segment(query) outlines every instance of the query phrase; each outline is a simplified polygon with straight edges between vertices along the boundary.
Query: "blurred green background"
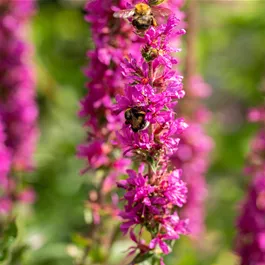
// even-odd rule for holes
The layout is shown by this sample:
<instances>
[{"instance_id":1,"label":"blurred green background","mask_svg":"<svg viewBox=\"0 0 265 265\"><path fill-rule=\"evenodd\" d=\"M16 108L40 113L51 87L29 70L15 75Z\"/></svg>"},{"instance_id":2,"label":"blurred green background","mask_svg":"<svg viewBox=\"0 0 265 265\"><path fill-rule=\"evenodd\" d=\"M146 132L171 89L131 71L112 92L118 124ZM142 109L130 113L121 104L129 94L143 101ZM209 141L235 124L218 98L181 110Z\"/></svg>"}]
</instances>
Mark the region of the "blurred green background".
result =
<instances>
[{"instance_id":1,"label":"blurred green background","mask_svg":"<svg viewBox=\"0 0 265 265\"><path fill-rule=\"evenodd\" d=\"M38 265L68 265L73 264L72 256L78 251L73 245L73 238L77 238L76 233L85 233L87 226L84 216L84 202L91 187L89 175L80 176L79 172L85 164L76 158L76 146L85 140L85 132L82 126L82 122L77 116L79 101L86 93L84 86L86 80L81 69L87 65L86 51L92 47L88 25L83 18L82 8L85 1L75 0L41 0L32 24L32 40L35 46L36 54L35 61L38 74L38 94L37 98L40 110L39 124L41 133L38 149L35 156L36 162L36 171L26 176L29 183L33 185L37 192L37 200L33 210L23 209L18 225L26 224L21 231L21 241L30 246L20 259L19 263L14 259L11 264ZM243 197L250 177L243 175L244 160L249 148L249 141L258 126L247 123L245 119L248 107L261 103L261 88L265 75L265 1L246 0L222 1L199 0L200 13L198 43L198 70L213 89L212 96L206 103L214 114L208 132L214 137L215 146L212 157L212 165L207 176L209 192L207 202L207 233L197 244L183 237L175 246L174 252L166 260L167 265L228 265L236 264L236 258L233 253L233 242L236 231L235 226L235 219L238 213L238 203ZM113 260L120 256L128 244L125 237L123 243L119 242L112 249ZM118 264L114 262L108 265Z\"/></svg>"}]
</instances>

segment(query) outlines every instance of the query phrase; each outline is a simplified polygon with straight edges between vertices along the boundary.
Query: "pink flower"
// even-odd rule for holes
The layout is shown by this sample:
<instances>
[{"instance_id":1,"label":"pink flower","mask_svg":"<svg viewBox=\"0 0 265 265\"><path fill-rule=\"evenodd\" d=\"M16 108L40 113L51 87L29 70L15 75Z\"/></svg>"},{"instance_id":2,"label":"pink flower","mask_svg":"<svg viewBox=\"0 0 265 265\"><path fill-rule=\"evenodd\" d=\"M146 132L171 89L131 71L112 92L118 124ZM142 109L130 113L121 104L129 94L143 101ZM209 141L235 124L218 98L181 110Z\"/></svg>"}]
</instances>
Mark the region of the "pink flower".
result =
<instances>
[{"instance_id":1,"label":"pink flower","mask_svg":"<svg viewBox=\"0 0 265 265\"><path fill-rule=\"evenodd\" d=\"M185 34L185 30L181 29L176 29L176 28L179 23L181 21L174 16L171 16L165 25L161 25L156 28L151 27L147 32L145 36L147 45L151 48L156 50L157 52L157 59L161 65L163 65L169 68L172 68L173 64L174 64L178 63L176 59L170 55L170 53L175 52L179 52L180 50L181 49L176 49L171 47L169 44L169 40L173 35L177 36Z\"/></svg>"},{"instance_id":2,"label":"pink flower","mask_svg":"<svg viewBox=\"0 0 265 265\"><path fill-rule=\"evenodd\" d=\"M30 0L23 4L18 0L3 0L0 5L4 11L1 16L0 23L0 48L2 56L1 58L0 73L1 95L5 95L0 100L0 115L6 131L6 144L11 153L14 168L25 170L32 168L32 154L34 151L38 134L36 126L36 122L38 114L37 106L35 100L35 81L33 77L34 74L30 59L31 53L29 45L23 38L21 34L23 27L27 22L31 16L34 10L34 1Z\"/></svg>"},{"instance_id":3,"label":"pink flower","mask_svg":"<svg viewBox=\"0 0 265 265\"><path fill-rule=\"evenodd\" d=\"M210 159L209 155L214 145L212 139L206 133L203 124L208 121L210 115L208 110L200 104L198 98L207 97L210 95L211 89L203 80L200 76L191 76L191 86L188 87L187 95L191 101L190 105L191 110L183 109L177 110L182 113L188 112L188 118L189 126L185 132L186 133L180 135L180 141L178 149L172 156L171 160L174 165L183 169L183 179L187 184L189 192L187 203L181 212L181 216L190 220L189 227L191 235L194 239L199 239L204 231L204 205L207 194L207 188L205 179L205 175L208 169Z\"/></svg>"},{"instance_id":4,"label":"pink flower","mask_svg":"<svg viewBox=\"0 0 265 265\"><path fill-rule=\"evenodd\" d=\"M19 195L18 193L18 199L23 203L31 204L35 202L36 198L36 194L34 190L31 188L26 188L28 189L24 189L22 192L21 191Z\"/></svg>"},{"instance_id":5,"label":"pink flower","mask_svg":"<svg viewBox=\"0 0 265 265\"><path fill-rule=\"evenodd\" d=\"M0 215L4 214L8 214L11 211L12 207L12 201L8 198L3 197L1 198L0 199Z\"/></svg>"},{"instance_id":6,"label":"pink flower","mask_svg":"<svg viewBox=\"0 0 265 265\"><path fill-rule=\"evenodd\" d=\"M252 148L247 160L247 173L252 175L253 178L250 185L249 190L241 209L241 213L237 221L238 232L236 240L236 250L241 258L241 265L255 264L256 265L265 263L265 257L264 253L265 249L265 218L264 220L265 212L265 159L264 155L265 151L265 132L263 126L258 132L252 142ZM265 111L263 107L259 108L260 109L251 110L250 115L250 121L260 122L264 124L265 119L264 119L263 115Z\"/></svg>"},{"instance_id":7,"label":"pink flower","mask_svg":"<svg viewBox=\"0 0 265 265\"><path fill-rule=\"evenodd\" d=\"M109 160L108 155L111 150L108 146L108 145L103 142L98 140L93 142L88 145L79 146L79 154L77 154L81 157L85 157L88 161L90 165L91 168L97 168L103 165L107 165L109 162Z\"/></svg>"},{"instance_id":8,"label":"pink flower","mask_svg":"<svg viewBox=\"0 0 265 265\"><path fill-rule=\"evenodd\" d=\"M24 37L22 33L25 27L34 11L34 0L30 0L23 3L18 0L2 0L0 3L1 14L0 21L0 51L1 55L0 70L0 159L0 191L1 195L0 202L0 213L7 213L11 210L13 203L19 200L19 188L15 180L11 175L11 168L14 175L18 171L32 170L33 165L33 154L38 136L37 122L38 112L37 105L35 99L35 85L34 74L31 61L31 47Z\"/></svg>"},{"instance_id":9,"label":"pink flower","mask_svg":"<svg viewBox=\"0 0 265 265\"><path fill-rule=\"evenodd\" d=\"M6 193L5 192L8 187L8 175L10 171L11 167L11 156L9 151L5 144L6 137L3 130L3 125L0 119L0 162L1 160L0 167L0 189L2 193Z\"/></svg>"},{"instance_id":10,"label":"pink flower","mask_svg":"<svg viewBox=\"0 0 265 265\"><path fill-rule=\"evenodd\" d=\"M260 122L265 121L265 109L261 107L260 108L256 108L250 109L249 114L248 112L248 117L249 121L254 122Z\"/></svg>"},{"instance_id":11,"label":"pink flower","mask_svg":"<svg viewBox=\"0 0 265 265\"><path fill-rule=\"evenodd\" d=\"M150 249L154 249L158 244L161 250L162 250L164 254L168 254L170 251L168 245L159 237L155 237L157 238L152 239L149 245Z\"/></svg>"},{"instance_id":12,"label":"pink flower","mask_svg":"<svg viewBox=\"0 0 265 265\"><path fill-rule=\"evenodd\" d=\"M123 233L126 233L137 224L148 224L155 227L159 223L165 228L159 237L148 246L153 249L154 244L164 245L161 239L169 240L178 239L180 234L187 234L187 221L181 221L176 212L171 215L170 212L171 205L175 205L181 208L186 201L187 189L185 183L180 178L181 172L180 170L176 170L166 175L160 175L154 176L154 183L149 185L149 180L147 175L143 176L143 175L132 170L127 170L129 178L117 182L118 187L125 189L124 199L128 202L125 206L125 210L120 213L120 215L125 221L121 227Z\"/></svg>"}]
</instances>

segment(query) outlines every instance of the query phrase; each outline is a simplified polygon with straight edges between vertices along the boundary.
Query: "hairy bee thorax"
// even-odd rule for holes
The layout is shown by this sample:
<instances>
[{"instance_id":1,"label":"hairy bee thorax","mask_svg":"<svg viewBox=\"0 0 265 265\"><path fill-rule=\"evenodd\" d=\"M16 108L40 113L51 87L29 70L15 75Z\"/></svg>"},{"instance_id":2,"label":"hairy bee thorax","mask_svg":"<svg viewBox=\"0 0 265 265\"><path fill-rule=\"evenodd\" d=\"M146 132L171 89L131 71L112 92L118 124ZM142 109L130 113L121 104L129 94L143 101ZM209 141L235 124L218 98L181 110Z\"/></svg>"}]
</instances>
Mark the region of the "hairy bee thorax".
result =
<instances>
[{"instance_id":1,"label":"hairy bee thorax","mask_svg":"<svg viewBox=\"0 0 265 265\"><path fill-rule=\"evenodd\" d=\"M144 3L138 3L140 4L136 4L135 7L135 14L138 15L149 15L151 14L151 10L150 6Z\"/></svg>"},{"instance_id":2,"label":"hairy bee thorax","mask_svg":"<svg viewBox=\"0 0 265 265\"><path fill-rule=\"evenodd\" d=\"M133 26L137 29L138 33L139 35L139 33L143 34L144 32L150 28L150 26L155 26L155 20L153 16L151 7L146 4L142 3L140 3L135 5L134 13L132 23Z\"/></svg>"}]
</instances>

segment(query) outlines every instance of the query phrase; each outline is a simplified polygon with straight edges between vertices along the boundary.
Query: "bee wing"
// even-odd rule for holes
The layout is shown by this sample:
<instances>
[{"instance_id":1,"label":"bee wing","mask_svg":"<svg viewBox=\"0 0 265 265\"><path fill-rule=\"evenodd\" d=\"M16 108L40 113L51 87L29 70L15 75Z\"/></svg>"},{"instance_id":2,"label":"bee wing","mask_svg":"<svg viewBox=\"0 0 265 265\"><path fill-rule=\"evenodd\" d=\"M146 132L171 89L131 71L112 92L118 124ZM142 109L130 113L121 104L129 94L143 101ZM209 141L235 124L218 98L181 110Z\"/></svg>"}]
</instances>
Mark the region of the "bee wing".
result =
<instances>
[{"instance_id":1,"label":"bee wing","mask_svg":"<svg viewBox=\"0 0 265 265\"><path fill-rule=\"evenodd\" d=\"M149 7L150 6L158 5L164 2L166 0L149 0L148 3Z\"/></svg>"},{"instance_id":2,"label":"bee wing","mask_svg":"<svg viewBox=\"0 0 265 265\"><path fill-rule=\"evenodd\" d=\"M159 66L159 67L155 69L155 78L159 78L159 77L163 76L164 71L164 67L163 66Z\"/></svg>"},{"instance_id":3,"label":"bee wing","mask_svg":"<svg viewBox=\"0 0 265 265\"><path fill-rule=\"evenodd\" d=\"M125 10L121 10L114 12L113 16L116 18L122 18L126 19L134 15L134 9L127 9Z\"/></svg>"},{"instance_id":4,"label":"bee wing","mask_svg":"<svg viewBox=\"0 0 265 265\"><path fill-rule=\"evenodd\" d=\"M172 13L173 12L169 9L164 7L157 6L153 6L152 9L152 11L155 17L157 16L158 17L169 17Z\"/></svg>"}]
</instances>

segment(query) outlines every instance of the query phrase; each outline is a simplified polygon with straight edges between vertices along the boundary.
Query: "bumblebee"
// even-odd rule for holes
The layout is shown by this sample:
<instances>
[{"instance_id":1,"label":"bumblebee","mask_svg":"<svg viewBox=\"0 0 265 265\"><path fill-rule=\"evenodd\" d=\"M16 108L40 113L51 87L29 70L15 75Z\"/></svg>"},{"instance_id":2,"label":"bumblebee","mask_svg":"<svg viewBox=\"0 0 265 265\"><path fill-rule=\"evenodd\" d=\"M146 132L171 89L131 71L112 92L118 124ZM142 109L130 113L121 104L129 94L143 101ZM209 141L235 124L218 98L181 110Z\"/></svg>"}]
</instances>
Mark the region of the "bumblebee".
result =
<instances>
[{"instance_id":1,"label":"bumblebee","mask_svg":"<svg viewBox=\"0 0 265 265\"><path fill-rule=\"evenodd\" d=\"M149 125L149 122L146 121L145 118L146 113L139 108L137 107L132 107L134 108L130 108L125 111L125 124L131 125L133 132L138 132L138 131L146 129Z\"/></svg>"},{"instance_id":2,"label":"bumblebee","mask_svg":"<svg viewBox=\"0 0 265 265\"><path fill-rule=\"evenodd\" d=\"M141 36L143 36L146 31L152 26L157 26L157 22L155 18L156 17L167 17L169 16L171 12L169 9L160 7L156 5L158 5L165 1L163 0L148 0L148 4L144 3L139 3L135 5L133 9L131 9L121 10L114 13L114 17L119 18L123 18L125 19L132 18L131 22L135 29L136 29L136 33Z\"/></svg>"}]
</instances>

